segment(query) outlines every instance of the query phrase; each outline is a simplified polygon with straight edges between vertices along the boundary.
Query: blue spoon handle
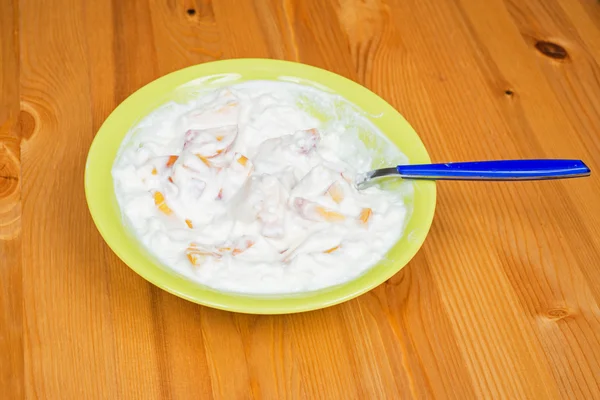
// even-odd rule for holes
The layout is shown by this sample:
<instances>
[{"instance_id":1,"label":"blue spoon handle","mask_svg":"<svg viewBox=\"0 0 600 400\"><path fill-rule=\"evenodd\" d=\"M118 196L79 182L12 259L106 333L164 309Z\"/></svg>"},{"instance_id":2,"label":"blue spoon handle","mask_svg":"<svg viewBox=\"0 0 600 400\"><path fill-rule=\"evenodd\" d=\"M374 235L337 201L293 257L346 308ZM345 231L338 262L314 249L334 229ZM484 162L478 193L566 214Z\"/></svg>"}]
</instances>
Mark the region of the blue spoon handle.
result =
<instances>
[{"instance_id":1,"label":"blue spoon handle","mask_svg":"<svg viewBox=\"0 0 600 400\"><path fill-rule=\"evenodd\" d=\"M544 159L537 160L506 160L471 162L462 162L438 164L408 165L400 165L395 168L402 178L440 180L526 180L553 179L590 176L590 169L580 160Z\"/></svg>"}]
</instances>

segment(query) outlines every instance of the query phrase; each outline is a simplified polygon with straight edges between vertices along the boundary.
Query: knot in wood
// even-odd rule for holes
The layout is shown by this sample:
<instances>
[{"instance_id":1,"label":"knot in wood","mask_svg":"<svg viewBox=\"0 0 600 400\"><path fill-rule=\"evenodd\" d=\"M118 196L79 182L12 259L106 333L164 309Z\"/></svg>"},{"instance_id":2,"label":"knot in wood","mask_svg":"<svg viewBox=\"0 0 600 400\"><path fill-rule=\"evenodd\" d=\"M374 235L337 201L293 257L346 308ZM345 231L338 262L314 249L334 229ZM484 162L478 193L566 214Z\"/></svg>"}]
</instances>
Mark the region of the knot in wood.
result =
<instances>
[{"instance_id":1,"label":"knot in wood","mask_svg":"<svg viewBox=\"0 0 600 400\"><path fill-rule=\"evenodd\" d=\"M565 48L555 43L547 41L537 41L535 45L536 49L546 56L558 60L563 60L567 58L568 54Z\"/></svg>"}]
</instances>

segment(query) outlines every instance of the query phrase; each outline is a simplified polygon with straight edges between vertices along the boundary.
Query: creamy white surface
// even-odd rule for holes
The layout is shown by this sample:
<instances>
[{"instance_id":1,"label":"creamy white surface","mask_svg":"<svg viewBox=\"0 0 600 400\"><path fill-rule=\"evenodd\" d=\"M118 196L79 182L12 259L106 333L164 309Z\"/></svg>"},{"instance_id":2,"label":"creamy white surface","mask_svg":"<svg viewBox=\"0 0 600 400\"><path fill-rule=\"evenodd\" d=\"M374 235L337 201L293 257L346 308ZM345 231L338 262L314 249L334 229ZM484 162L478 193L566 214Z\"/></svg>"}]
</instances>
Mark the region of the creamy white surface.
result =
<instances>
[{"instance_id":1,"label":"creamy white surface","mask_svg":"<svg viewBox=\"0 0 600 400\"><path fill-rule=\"evenodd\" d=\"M313 103L330 102L333 95L291 83L254 81L236 85L206 93L186 104L171 103L153 112L135 127L125 140L113 167L116 196L127 224L135 234L164 264L197 281L217 289L248 293L283 293L313 290L341 283L357 276L379 261L400 236L407 212L400 195L374 187L358 192L351 183L356 173L371 169L371 154L358 137L347 132L348 121L320 122L303 109L301 100L310 99Z\"/></svg>"}]
</instances>

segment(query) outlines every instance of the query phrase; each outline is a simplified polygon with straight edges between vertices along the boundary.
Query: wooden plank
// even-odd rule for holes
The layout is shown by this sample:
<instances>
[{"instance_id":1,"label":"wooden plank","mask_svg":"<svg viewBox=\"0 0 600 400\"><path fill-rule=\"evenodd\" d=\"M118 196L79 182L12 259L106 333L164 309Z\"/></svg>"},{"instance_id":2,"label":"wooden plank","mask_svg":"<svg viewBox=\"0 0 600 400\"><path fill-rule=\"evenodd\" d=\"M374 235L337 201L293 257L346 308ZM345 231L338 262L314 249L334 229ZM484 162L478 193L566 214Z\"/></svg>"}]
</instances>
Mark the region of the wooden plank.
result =
<instances>
[{"instance_id":1,"label":"wooden plank","mask_svg":"<svg viewBox=\"0 0 600 400\"><path fill-rule=\"evenodd\" d=\"M21 33L21 95L24 108L36 122L32 133L23 144L22 159L23 182L22 187L23 207L22 228L24 335L24 349L27 398L92 398L99 395L110 398L118 398L116 382L120 377L115 366L115 347L119 342L113 339L107 266L104 262L105 249L88 213L83 190L83 172L87 150L93 137L92 126L89 58L83 17L84 3L77 1L63 1L51 7L42 7L37 1L21 1L20 5Z\"/></svg>"},{"instance_id":2,"label":"wooden plank","mask_svg":"<svg viewBox=\"0 0 600 400\"><path fill-rule=\"evenodd\" d=\"M0 385L3 395L8 398L21 398L24 394L24 374L23 351L21 241L21 161L20 142L21 136L19 118L20 111L19 100L19 58L18 35L18 1L5 1L0 4L0 294Z\"/></svg>"}]
</instances>

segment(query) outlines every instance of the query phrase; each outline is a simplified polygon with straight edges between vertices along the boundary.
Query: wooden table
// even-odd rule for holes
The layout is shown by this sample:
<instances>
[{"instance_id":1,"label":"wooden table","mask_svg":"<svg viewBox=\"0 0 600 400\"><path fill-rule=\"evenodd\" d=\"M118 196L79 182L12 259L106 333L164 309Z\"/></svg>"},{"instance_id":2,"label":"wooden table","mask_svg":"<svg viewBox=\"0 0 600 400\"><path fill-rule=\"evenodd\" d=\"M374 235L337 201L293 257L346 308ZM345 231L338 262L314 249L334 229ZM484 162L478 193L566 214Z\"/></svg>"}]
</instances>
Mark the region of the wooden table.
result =
<instances>
[{"instance_id":1,"label":"wooden table","mask_svg":"<svg viewBox=\"0 0 600 400\"><path fill-rule=\"evenodd\" d=\"M440 183L438 208L432 230L422 250L407 267L377 289L345 304L319 311L287 316L248 316L219 311L192 304L153 287L120 262L101 239L88 214L83 191L83 173L87 150L101 123L126 96L161 75L194 64L233 57L266 57L293 60L325 68L365 85L396 107L415 126L435 161L550 157L581 158L600 173L600 3L595 0L101 0L0 0L0 395L4 399L188 399L302 398L309 399L487 398L508 399L600 398L600 184L597 175L587 179L531 183Z\"/></svg>"}]
</instances>

